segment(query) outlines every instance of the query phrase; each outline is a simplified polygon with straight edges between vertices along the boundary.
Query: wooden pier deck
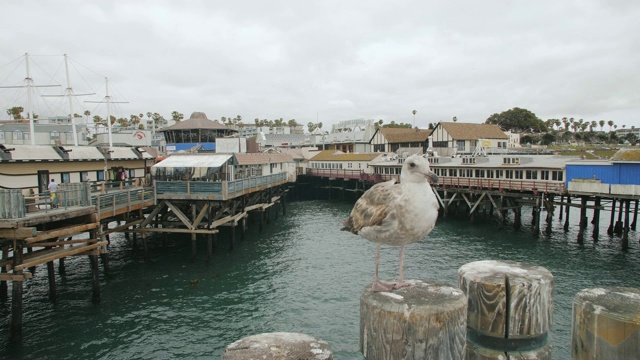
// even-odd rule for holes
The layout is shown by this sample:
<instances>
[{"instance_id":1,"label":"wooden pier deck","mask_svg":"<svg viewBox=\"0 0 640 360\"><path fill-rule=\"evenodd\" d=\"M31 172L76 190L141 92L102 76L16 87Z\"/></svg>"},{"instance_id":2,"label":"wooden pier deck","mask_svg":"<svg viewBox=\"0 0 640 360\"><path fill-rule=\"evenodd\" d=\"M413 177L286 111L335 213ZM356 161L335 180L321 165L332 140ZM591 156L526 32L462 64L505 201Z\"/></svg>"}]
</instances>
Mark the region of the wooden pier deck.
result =
<instances>
[{"instance_id":1,"label":"wooden pier deck","mask_svg":"<svg viewBox=\"0 0 640 360\"><path fill-rule=\"evenodd\" d=\"M254 178L217 182L157 182L151 187L132 187L92 193L89 184L68 184L58 191L58 199L54 204L47 194L41 194L29 199L14 192L9 196L2 197L5 201L0 206L0 301L8 300L8 282L12 282L11 291L12 308L9 335L14 342L22 339L22 302L23 282L31 278L37 266L46 264L49 278L49 298L56 299L56 287L54 261L58 262L60 272L64 271L64 258L71 256L88 256L90 260L93 298L97 303L100 299L99 276L99 257L102 261L104 271L108 273L108 253L109 235L114 232L124 232L127 239L131 233L135 245L137 234L141 235L147 259L147 237L153 233L184 233L192 235L192 261L197 258L195 243L198 235L207 235L207 261L211 259L212 244L220 226L229 226L233 229L230 242L232 248L235 241L236 226L241 225L243 237L247 227L247 219L250 213L257 213L261 230L264 221L269 222L273 205L280 205L285 214L286 174L274 174ZM115 221L117 226L109 228Z\"/></svg>"}]
</instances>

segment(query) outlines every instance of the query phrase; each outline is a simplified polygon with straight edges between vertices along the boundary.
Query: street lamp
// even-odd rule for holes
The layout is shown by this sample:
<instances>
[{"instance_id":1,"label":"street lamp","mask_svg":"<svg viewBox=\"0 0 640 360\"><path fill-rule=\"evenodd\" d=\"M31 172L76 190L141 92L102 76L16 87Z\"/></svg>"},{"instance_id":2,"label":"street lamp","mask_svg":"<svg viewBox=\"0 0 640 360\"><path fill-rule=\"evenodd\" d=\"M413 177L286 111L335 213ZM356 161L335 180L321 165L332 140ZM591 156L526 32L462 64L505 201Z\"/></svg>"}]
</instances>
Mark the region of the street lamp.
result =
<instances>
[{"instance_id":1,"label":"street lamp","mask_svg":"<svg viewBox=\"0 0 640 360\"><path fill-rule=\"evenodd\" d=\"M418 111L414 110L412 111L413 117L413 125L414 129L416 127L415 122L415 116L417 112Z\"/></svg>"}]
</instances>

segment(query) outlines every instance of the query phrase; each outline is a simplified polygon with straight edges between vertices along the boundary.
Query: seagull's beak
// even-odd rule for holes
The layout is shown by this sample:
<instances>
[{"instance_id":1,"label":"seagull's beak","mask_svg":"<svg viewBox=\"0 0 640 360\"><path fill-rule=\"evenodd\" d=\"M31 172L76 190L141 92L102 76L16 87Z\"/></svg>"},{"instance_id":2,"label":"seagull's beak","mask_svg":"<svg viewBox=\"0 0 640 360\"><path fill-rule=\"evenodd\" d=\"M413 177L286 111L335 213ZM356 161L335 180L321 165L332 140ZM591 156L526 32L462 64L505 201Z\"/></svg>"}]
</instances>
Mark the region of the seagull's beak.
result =
<instances>
[{"instance_id":1,"label":"seagull's beak","mask_svg":"<svg viewBox=\"0 0 640 360\"><path fill-rule=\"evenodd\" d=\"M438 180L438 176L431 170L427 172L426 177L430 180L432 184L437 184L439 179Z\"/></svg>"}]
</instances>

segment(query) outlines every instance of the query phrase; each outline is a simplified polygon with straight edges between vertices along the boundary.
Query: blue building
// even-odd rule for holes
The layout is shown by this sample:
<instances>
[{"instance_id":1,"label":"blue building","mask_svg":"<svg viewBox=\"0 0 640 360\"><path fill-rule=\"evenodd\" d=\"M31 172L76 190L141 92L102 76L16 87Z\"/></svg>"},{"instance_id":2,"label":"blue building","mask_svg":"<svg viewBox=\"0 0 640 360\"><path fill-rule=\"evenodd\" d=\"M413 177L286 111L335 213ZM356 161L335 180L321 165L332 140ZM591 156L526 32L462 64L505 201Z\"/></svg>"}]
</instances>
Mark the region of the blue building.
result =
<instances>
[{"instance_id":1,"label":"blue building","mask_svg":"<svg viewBox=\"0 0 640 360\"><path fill-rule=\"evenodd\" d=\"M602 161L596 161L588 160L572 162L567 163L566 170L566 185L570 192L573 190L581 192L590 192L623 195L640 195L640 149L634 149L628 148L619 150L610 160Z\"/></svg>"}]
</instances>

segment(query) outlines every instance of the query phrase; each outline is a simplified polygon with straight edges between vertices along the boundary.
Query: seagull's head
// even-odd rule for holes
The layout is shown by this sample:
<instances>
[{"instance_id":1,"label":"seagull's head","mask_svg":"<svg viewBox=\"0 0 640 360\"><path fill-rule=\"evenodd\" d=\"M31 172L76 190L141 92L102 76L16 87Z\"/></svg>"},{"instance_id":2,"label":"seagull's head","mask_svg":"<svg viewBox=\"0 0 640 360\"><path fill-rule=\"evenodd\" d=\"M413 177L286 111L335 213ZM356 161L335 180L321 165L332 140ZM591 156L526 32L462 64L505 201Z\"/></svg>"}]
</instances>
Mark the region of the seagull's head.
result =
<instances>
[{"instance_id":1,"label":"seagull's head","mask_svg":"<svg viewBox=\"0 0 640 360\"><path fill-rule=\"evenodd\" d=\"M438 178L436 174L430 169L430 165L427 159L420 155L412 155L406 159L403 165L401 176L401 182L423 182L425 178L430 180L434 184L438 182Z\"/></svg>"}]
</instances>

